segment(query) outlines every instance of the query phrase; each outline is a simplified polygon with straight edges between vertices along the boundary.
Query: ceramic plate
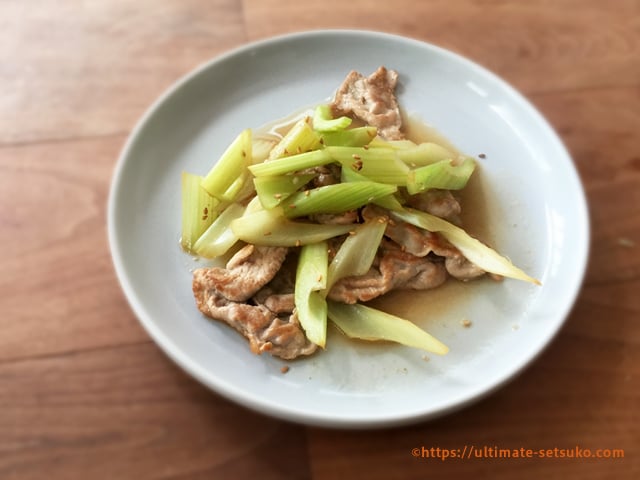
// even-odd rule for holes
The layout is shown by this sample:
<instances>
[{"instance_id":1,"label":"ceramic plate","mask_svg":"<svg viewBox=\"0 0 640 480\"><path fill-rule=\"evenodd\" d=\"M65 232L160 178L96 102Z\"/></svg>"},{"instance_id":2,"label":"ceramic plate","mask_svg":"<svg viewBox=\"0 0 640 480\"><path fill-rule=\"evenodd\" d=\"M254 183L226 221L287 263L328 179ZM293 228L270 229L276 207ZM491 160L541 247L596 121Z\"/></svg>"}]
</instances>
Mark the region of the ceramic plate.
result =
<instances>
[{"instance_id":1,"label":"ceramic plate","mask_svg":"<svg viewBox=\"0 0 640 480\"><path fill-rule=\"evenodd\" d=\"M451 52L423 42L385 34L360 31L316 31L280 37L248 45L204 64L170 88L144 115L124 147L114 175L109 202L108 227L114 265L129 303L148 333L173 360L202 383L231 400L266 414L306 424L340 427L371 427L401 424L431 418L464 406L494 390L529 364L559 330L576 297L585 269L588 246L588 219L584 193L569 155L547 122L519 93L487 70ZM468 155L484 154L475 179L473 213L477 230L499 251L543 283L537 286L514 280L460 283L424 294L398 294L386 303L395 312L411 319L451 347L450 354L440 357L400 346L349 341L331 330L327 349L311 357L290 362L250 353L245 339L224 324L208 320L197 311L191 292L191 268L202 265L179 249L181 171L204 174L241 129L258 127L328 99L352 68L368 75L381 65L400 72L399 101L407 114L431 125ZM286 374L280 371L285 364L291 368Z\"/></svg>"}]
</instances>

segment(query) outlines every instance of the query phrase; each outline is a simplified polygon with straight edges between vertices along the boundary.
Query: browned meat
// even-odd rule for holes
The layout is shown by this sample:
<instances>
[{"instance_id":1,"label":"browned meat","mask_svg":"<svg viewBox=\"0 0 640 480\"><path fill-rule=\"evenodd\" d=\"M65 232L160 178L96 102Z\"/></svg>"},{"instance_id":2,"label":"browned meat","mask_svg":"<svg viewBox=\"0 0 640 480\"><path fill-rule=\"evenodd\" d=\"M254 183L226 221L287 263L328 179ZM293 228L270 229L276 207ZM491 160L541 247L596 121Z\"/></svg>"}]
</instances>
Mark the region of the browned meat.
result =
<instances>
[{"instance_id":1,"label":"browned meat","mask_svg":"<svg viewBox=\"0 0 640 480\"><path fill-rule=\"evenodd\" d=\"M368 124L377 127L379 136L389 140L395 140L405 138L401 131L402 120L395 92L398 78L398 74L393 70L388 70L383 65L367 78L355 71L350 72L337 91L334 100L331 105L334 115L348 115L362 120Z\"/></svg>"},{"instance_id":2,"label":"browned meat","mask_svg":"<svg viewBox=\"0 0 640 480\"><path fill-rule=\"evenodd\" d=\"M355 209L350 211L345 212L338 214L315 214L310 216L311 220L316 223L325 224L334 224L345 225L349 224L356 223L358 219L358 213Z\"/></svg>"},{"instance_id":3,"label":"browned meat","mask_svg":"<svg viewBox=\"0 0 640 480\"><path fill-rule=\"evenodd\" d=\"M402 221L394 219L388 223L384 234L399 245L406 252L418 257L423 257L432 252L437 255L445 257L455 255L459 255L459 251L438 234L424 230ZM388 211L380 207L369 205L363 209L362 214L365 219L374 218L383 215L389 215Z\"/></svg>"},{"instance_id":4,"label":"browned meat","mask_svg":"<svg viewBox=\"0 0 640 480\"><path fill-rule=\"evenodd\" d=\"M440 234L427 231L416 227L400 220L392 220L388 224L384 235L399 245L405 252L418 257L423 257L431 253L444 258L446 271L452 276L460 280L469 280L481 276L486 272L466 259L457 248L452 245L444 238ZM385 209L374 206L366 206L362 212L363 218L368 219L388 213Z\"/></svg>"},{"instance_id":5,"label":"browned meat","mask_svg":"<svg viewBox=\"0 0 640 480\"><path fill-rule=\"evenodd\" d=\"M313 174L317 175L308 183L308 188L315 188L340 183L340 179L341 175L340 166L336 164L329 164L327 165L307 168L300 171L300 173L309 174Z\"/></svg>"},{"instance_id":6,"label":"browned meat","mask_svg":"<svg viewBox=\"0 0 640 480\"><path fill-rule=\"evenodd\" d=\"M461 212L461 207L458 201L449 190L443 190L434 189L413 195L409 197L407 203L414 208L451 221L455 223L459 223L459 216Z\"/></svg>"},{"instance_id":7,"label":"browned meat","mask_svg":"<svg viewBox=\"0 0 640 480\"><path fill-rule=\"evenodd\" d=\"M340 280L334 285L329 293L328 297L333 300L351 304L361 301L365 302L384 294L394 289L406 289L423 290L437 287L446 281L447 274L443 265L426 258L417 257L401 250L397 245L387 241L380 247L379 260L365 275L349 277Z\"/></svg>"},{"instance_id":8,"label":"browned meat","mask_svg":"<svg viewBox=\"0 0 640 480\"><path fill-rule=\"evenodd\" d=\"M230 301L208 286L207 280L202 278L202 273L198 272L194 275L193 290L197 306L201 312L217 320L223 321L235 329L248 339L251 351L257 354L268 352L275 356L288 360L303 355L309 355L317 349L316 345L308 341L295 314L288 314L280 317L263 305L256 306L245 303L239 303Z\"/></svg>"},{"instance_id":9,"label":"browned meat","mask_svg":"<svg viewBox=\"0 0 640 480\"><path fill-rule=\"evenodd\" d=\"M459 280L467 281L481 276L485 274L485 271L468 260L460 254L450 256L445 259L445 267L448 273Z\"/></svg>"},{"instance_id":10,"label":"browned meat","mask_svg":"<svg viewBox=\"0 0 640 480\"><path fill-rule=\"evenodd\" d=\"M256 293L252 300L259 305L263 305L271 311L277 314L292 313L295 307L294 296L295 279L297 263L297 256L293 255L288 255L280 269L274 278L266 285Z\"/></svg>"},{"instance_id":11,"label":"browned meat","mask_svg":"<svg viewBox=\"0 0 640 480\"><path fill-rule=\"evenodd\" d=\"M245 301L251 297L274 277L280 268L286 256L288 248L284 247L275 247L246 245L232 257L224 268L215 267L198 269L194 271L194 278L196 274L210 288L229 300L237 302Z\"/></svg>"}]
</instances>

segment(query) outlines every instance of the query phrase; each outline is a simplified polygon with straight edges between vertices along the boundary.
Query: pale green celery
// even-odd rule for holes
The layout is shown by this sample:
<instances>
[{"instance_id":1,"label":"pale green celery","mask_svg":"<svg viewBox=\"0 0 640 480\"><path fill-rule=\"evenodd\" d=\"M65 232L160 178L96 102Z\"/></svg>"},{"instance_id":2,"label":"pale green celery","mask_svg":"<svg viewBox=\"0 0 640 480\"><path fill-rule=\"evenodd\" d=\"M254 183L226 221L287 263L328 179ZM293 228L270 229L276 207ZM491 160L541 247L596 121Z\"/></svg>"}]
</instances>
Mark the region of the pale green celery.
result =
<instances>
[{"instance_id":1,"label":"pale green celery","mask_svg":"<svg viewBox=\"0 0 640 480\"><path fill-rule=\"evenodd\" d=\"M344 116L334 119L329 105L321 104L316 107L314 111L313 122L313 126L314 130L324 133L325 132L334 132L346 129L352 122L352 119Z\"/></svg>"},{"instance_id":2,"label":"pale green celery","mask_svg":"<svg viewBox=\"0 0 640 480\"><path fill-rule=\"evenodd\" d=\"M350 276L362 275L368 272L373 262L387 225L387 218L379 217L368 221L356 227L350 235L345 240L337 251L328 268L328 275L326 289L323 293L325 296L336 282L342 278Z\"/></svg>"},{"instance_id":3,"label":"pale green celery","mask_svg":"<svg viewBox=\"0 0 640 480\"><path fill-rule=\"evenodd\" d=\"M201 184L203 177L183 171L181 177L182 213L181 240L181 246L187 251L191 252L195 243L216 217L218 205L221 203L202 188Z\"/></svg>"},{"instance_id":4,"label":"pale green celery","mask_svg":"<svg viewBox=\"0 0 640 480\"><path fill-rule=\"evenodd\" d=\"M328 300L328 317L348 337L371 341L390 341L417 348L440 355L448 354L449 348L430 334L426 332L410 321L360 304L348 305Z\"/></svg>"},{"instance_id":5,"label":"pale green celery","mask_svg":"<svg viewBox=\"0 0 640 480\"><path fill-rule=\"evenodd\" d=\"M252 144L252 164L256 164L261 163L266 160L269 156L271 151L277 143L277 141L270 139L262 137L258 137L253 139Z\"/></svg>"},{"instance_id":6,"label":"pale green celery","mask_svg":"<svg viewBox=\"0 0 640 480\"><path fill-rule=\"evenodd\" d=\"M285 216L290 218L319 213L335 214L344 212L358 208L379 198L397 192L397 186L368 181L333 184L301 192L295 193L281 203Z\"/></svg>"},{"instance_id":7,"label":"pale green celery","mask_svg":"<svg viewBox=\"0 0 640 480\"><path fill-rule=\"evenodd\" d=\"M274 160L280 158L307 152L320 148L320 138L310 125L311 117L304 117L295 124L273 148L269 155L269 160Z\"/></svg>"},{"instance_id":8,"label":"pale green celery","mask_svg":"<svg viewBox=\"0 0 640 480\"><path fill-rule=\"evenodd\" d=\"M240 133L223 154L216 164L212 168L202 182L202 187L215 197L224 202L231 202L236 200L237 195L242 189L248 177L247 166L251 164L252 152L252 137L250 129L246 129Z\"/></svg>"},{"instance_id":9,"label":"pale green celery","mask_svg":"<svg viewBox=\"0 0 640 480\"><path fill-rule=\"evenodd\" d=\"M385 140L378 136L377 136L370 142L369 146L373 148L392 148L398 150L409 148L418 146L415 142L406 139L402 140Z\"/></svg>"},{"instance_id":10,"label":"pale green celery","mask_svg":"<svg viewBox=\"0 0 640 480\"><path fill-rule=\"evenodd\" d=\"M407 190L409 194L415 194L432 188L450 190L458 190L464 188L475 169L475 161L469 157L464 157L460 164L454 165L452 160L443 160L430 165L418 168L409 172L407 182Z\"/></svg>"},{"instance_id":11,"label":"pale green celery","mask_svg":"<svg viewBox=\"0 0 640 480\"><path fill-rule=\"evenodd\" d=\"M365 145L368 145L377 134L377 127L365 126L340 131L323 133L321 137L321 143L327 146L361 147Z\"/></svg>"},{"instance_id":12,"label":"pale green celery","mask_svg":"<svg viewBox=\"0 0 640 480\"><path fill-rule=\"evenodd\" d=\"M540 285L539 281L533 278L517 267L512 264L512 262L478 240L472 237L461 228L442 219L422 211L404 207L402 210L390 212L392 216L423 229L433 232L438 232L459 250L465 258L485 271L507 277L525 281Z\"/></svg>"},{"instance_id":13,"label":"pale green celery","mask_svg":"<svg viewBox=\"0 0 640 480\"><path fill-rule=\"evenodd\" d=\"M263 207L267 209L272 208L278 205L284 200L311 180L316 174L294 174L292 175L264 176L254 178L255 189Z\"/></svg>"},{"instance_id":14,"label":"pale green celery","mask_svg":"<svg viewBox=\"0 0 640 480\"><path fill-rule=\"evenodd\" d=\"M328 246L326 241L320 242L306 245L301 248L297 267L294 291L294 300L298 318L308 340L324 349L326 342L327 318L327 302L319 292L326 287L328 258Z\"/></svg>"},{"instance_id":15,"label":"pale green celery","mask_svg":"<svg viewBox=\"0 0 640 480\"><path fill-rule=\"evenodd\" d=\"M316 150L273 160L266 161L262 163L249 166L249 169L253 175L257 177L262 176L267 176L280 175L297 171L312 167L320 166L334 161L325 148L321 150Z\"/></svg>"},{"instance_id":16,"label":"pale green celery","mask_svg":"<svg viewBox=\"0 0 640 480\"><path fill-rule=\"evenodd\" d=\"M250 214L246 214L230 223L232 231L240 240L257 245L282 246L299 246L318 242L346 234L352 229L354 225L330 225L296 222L284 218L281 206L268 210L258 210Z\"/></svg>"},{"instance_id":17,"label":"pale green celery","mask_svg":"<svg viewBox=\"0 0 640 480\"><path fill-rule=\"evenodd\" d=\"M344 183L352 182L367 181L371 181L370 179L354 170L353 168L341 168L341 182Z\"/></svg>"},{"instance_id":18,"label":"pale green celery","mask_svg":"<svg viewBox=\"0 0 640 480\"><path fill-rule=\"evenodd\" d=\"M374 204L392 211L400 211L404 208L401 202L398 198L397 193L392 195L388 195L377 199L373 201Z\"/></svg>"},{"instance_id":19,"label":"pale green celery","mask_svg":"<svg viewBox=\"0 0 640 480\"><path fill-rule=\"evenodd\" d=\"M244 215L248 215L260 211L264 210L264 208L261 203L258 196L256 196L251 199L247 205L245 210Z\"/></svg>"},{"instance_id":20,"label":"pale green celery","mask_svg":"<svg viewBox=\"0 0 640 480\"><path fill-rule=\"evenodd\" d=\"M406 185L409 167L397 157L396 150L389 148L367 148L330 146L324 149L335 160L341 163L343 168L350 168L365 176L371 180L377 182L402 186Z\"/></svg>"},{"instance_id":21,"label":"pale green celery","mask_svg":"<svg viewBox=\"0 0 640 480\"><path fill-rule=\"evenodd\" d=\"M237 241L238 239L230 228L231 221L241 217L245 211L245 207L237 203L233 203L226 207L194 244L193 251L198 255L205 258L215 258L225 254Z\"/></svg>"},{"instance_id":22,"label":"pale green celery","mask_svg":"<svg viewBox=\"0 0 640 480\"><path fill-rule=\"evenodd\" d=\"M435 143L426 142L407 148L397 150L397 154L398 158L411 167L418 167L432 164L443 160L456 158L458 155Z\"/></svg>"}]
</instances>

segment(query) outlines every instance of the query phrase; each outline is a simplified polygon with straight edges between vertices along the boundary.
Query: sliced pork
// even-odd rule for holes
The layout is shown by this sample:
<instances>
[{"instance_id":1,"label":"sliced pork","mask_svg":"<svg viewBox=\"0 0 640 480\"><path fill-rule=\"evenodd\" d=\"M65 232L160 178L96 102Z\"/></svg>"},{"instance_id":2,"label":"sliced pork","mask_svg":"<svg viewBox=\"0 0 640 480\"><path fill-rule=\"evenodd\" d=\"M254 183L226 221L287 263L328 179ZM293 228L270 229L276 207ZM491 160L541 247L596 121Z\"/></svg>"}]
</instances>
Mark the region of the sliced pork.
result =
<instances>
[{"instance_id":1,"label":"sliced pork","mask_svg":"<svg viewBox=\"0 0 640 480\"><path fill-rule=\"evenodd\" d=\"M402 131L402 119L395 93L398 77L397 72L381 66L373 73L368 78L355 71L350 72L337 91L331 107L335 116L344 115L354 117L363 121L369 125L377 127L378 135L388 140L395 140L404 138Z\"/></svg>"}]
</instances>

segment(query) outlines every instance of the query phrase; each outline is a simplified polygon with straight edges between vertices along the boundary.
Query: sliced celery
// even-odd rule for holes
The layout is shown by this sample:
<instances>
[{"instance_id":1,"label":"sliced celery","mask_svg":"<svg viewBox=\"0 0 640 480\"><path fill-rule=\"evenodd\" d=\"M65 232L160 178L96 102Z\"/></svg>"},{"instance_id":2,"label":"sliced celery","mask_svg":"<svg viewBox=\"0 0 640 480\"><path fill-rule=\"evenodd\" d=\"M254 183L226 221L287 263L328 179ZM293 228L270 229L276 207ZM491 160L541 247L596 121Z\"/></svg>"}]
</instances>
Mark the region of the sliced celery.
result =
<instances>
[{"instance_id":1,"label":"sliced celery","mask_svg":"<svg viewBox=\"0 0 640 480\"><path fill-rule=\"evenodd\" d=\"M394 193L398 189L394 185L390 185L368 181L333 184L301 192L295 193L281 203L286 217L293 218L318 213L324 213L333 214L345 212L362 206L373 201L378 198Z\"/></svg>"},{"instance_id":2,"label":"sliced celery","mask_svg":"<svg viewBox=\"0 0 640 480\"><path fill-rule=\"evenodd\" d=\"M262 163L253 165L249 167L250 172L257 177L262 176L267 176L280 175L297 171L312 167L324 165L334 161L325 148L321 150L316 150L273 160L266 161Z\"/></svg>"},{"instance_id":3,"label":"sliced celery","mask_svg":"<svg viewBox=\"0 0 640 480\"><path fill-rule=\"evenodd\" d=\"M465 258L485 271L507 277L530 282L539 285L539 281L533 278L517 267L512 264L512 262L478 240L472 237L459 227L431 214L410 208L403 208L402 210L392 211L391 216L432 232L438 232L442 235L462 253Z\"/></svg>"},{"instance_id":4,"label":"sliced celery","mask_svg":"<svg viewBox=\"0 0 640 480\"><path fill-rule=\"evenodd\" d=\"M245 242L259 245L282 246L299 246L326 240L330 238L346 234L353 229L353 225L330 225L296 222L284 218L281 206L270 210L258 210L250 214L246 214L231 223L231 228L236 236Z\"/></svg>"},{"instance_id":5,"label":"sliced celery","mask_svg":"<svg viewBox=\"0 0 640 480\"><path fill-rule=\"evenodd\" d=\"M361 147L365 145L368 145L377 134L377 130L375 127L365 126L340 131L323 133L321 137L321 143L327 146Z\"/></svg>"},{"instance_id":6,"label":"sliced celery","mask_svg":"<svg viewBox=\"0 0 640 480\"><path fill-rule=\"evenodd\" d=\"M224 254L236 243L238 239L230 228L231 222L237 218L241 217L245 210L245 207L237 203L233 203L225 208L195 243L193 249L196 254L205 258L215 258Z\"/></svg>"},{"instance_id":7,"label":"sliced celery","mask_svg":"<svg viewBox=\"0 0 640 480\"><path fill-rule=\"evenodd\" d=\"M370 179L351 168L341 168L341 182L344 183L352 182L367 181L371 181Z\"/></svg>"},{"instance_id":8,"label":"sliced celery","mask_svg":"<svg viewBox=\"0 0 640 480\"><path fill-rule=\"evenodd\" d=\"M465 187L476 166L475 161L470 157L465 157L460 164L454 165L452 160L443 160L430 165L418 168L409 172L407 182L407 191L411 194L415 194L433 188L451 190L458 190Z\"/></svg>"},{"instance_id":9,"label":"sliced celery","mask_svg":"<svg viewBox=\"0 0 640 480\"><path fill-rule=\"evenodd\" d=\"M418 144L410 140L385 140L378 136L377 136L370 142L369 146L373 148L382 148L405 149L410 147L414 147Z\"/></svg>"},{"instance_id":10,"label":"sliced celery","mask_svg":"<svg viewBox=\"0 0 640 480\"><path fill-rule=\"evenodd\" d=\"M251 164L252 148L251 129L246 129L240 133L223 154L216 164L212 168L202 182L202 187L215 197L224 202L231 202L235 200L237 195L242 189L245 182L248 178L248 174L246 170L247 166Z\"/></svg>"},{"instance_id":11,"label":"sliced celery","mask_svg":"<svg viewBox=\"0 0 640 480\"><path fill-rule=\"evenodd\" d=\"M269 160L274 160L280 158L316 150L320 145L320 137L310 126L311 117L304 117L295 124L273 148L269 155Z\"/></svg>"},{"instance_id":12,"label":"sliced celery","mask_svg":"<svg viewBox=\"0 0 640 480\"><path fill-rule=\"evenodd\" d=\"M292 175L265 176L254 178L255 189L263 207L268 209L277 206L284 200L311 180L316 174L297 174Z\"/></svg>"},{"instance_id":13,"label":"sliced celery","mask_svg":"<svg viewBox=\"0 0 640 480\"><path fill-rule=\"evenodd\" d=\"M456 158L457 155L445 148L435 143L427 142L406 148L398 149L397 154L398 158L411 167L418 167L432 164L443 160Z\"/></svg>"},{"instance_id":14,"label":"sliced celery","mask_svg":"<svg viewBox=\"0 0 640 480\"><path fill-rule=\"evenodd\" d=\"M329 105L321 104L316 107L314 111L313 122L313 129L319 132L334 132L346 129L352 122L352 119L344 116L334 119Z\"/></svg>"},{"instance_id":15,"label":"sliced celery","mask_svg":"<svg viewBox=\"0 0 640 480\"><path fill-rule=\"evenodd\" d=\"M342 164L342 168L350 168L367 177L372 181L402 186L406 185L409 167L397 157L396 150L389 148L367 148L330 146L325 148L331 157Z\"/></svg>"},{"instance_id":16,"label":"sliced celery","mask_svg":"<svg viewBox=\"0 0 640 480\"><path fill-rule=\"evenodd\" d=\"M421 349L440 355L448 353L448 347L410 321L386 313L360 304L351 305L328 301L328 316L344 334L349 337L372 341L383 340L396 342L404 345Z\"/></svg>"},{"instance_id":17,"label":"sliced celery","mask_svg":"<svg viewBox=\"0 0 640 480\"><path fill-rule=\"evenodd\" d=\"M300 249L294 292L294 299L299 321L304 330L308 340L324 349L326 341L327 317L327 304L325 298L318 292L326 287L328 256L328 244L324 241L306 245Z\"/></svg>"},{"instance_id":18,"label":"sliced celery","mask_svg":"<svg viewBox=\"0 0 640 480\"><path fill-rule=\"evenodd\" d=\"M181 246L187 251L191 252L195 243L202 234L211 224L216 217L218 205L221 203L201 187L202 177L197 175L182 171L181 180L182 204L182 219Z\"/></svg>"},{"instance_id":19,"label":"sliced celery","mask_svg":"<svg viewBox=\"0 0 640 480\"><path fill-rule=\"evenodd\" d=\"M401 202L398 198L399 194L390 195L374 200L373 203L381 207L385 208L389 210L396 211L403 210L403 206Z\"/></svg>"},{"instance_id":20,"label":"sliced celery","mask_svg":"<svg viewBox=\"0 0 640 480\"><path fill-rule=\"evenodd\" d=\"M358 226L353 230L352 234L348 236L337 251L328 268L328 276L326 289L323 293L326 295L333 285L342 278L350 276L362 275L368 272L373 262L386 228L388 219L382 217L370 220Z\"/></svg>"}]
</instances>

